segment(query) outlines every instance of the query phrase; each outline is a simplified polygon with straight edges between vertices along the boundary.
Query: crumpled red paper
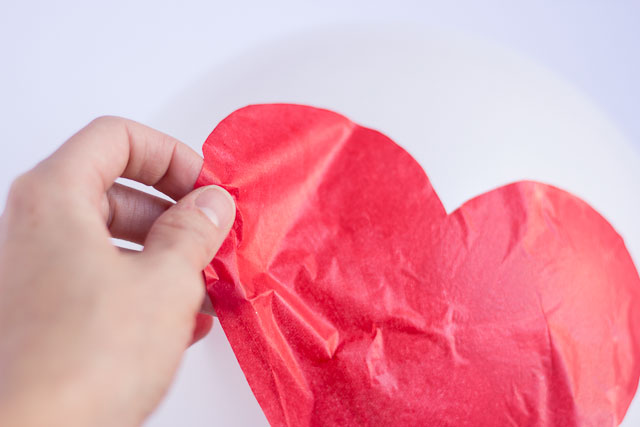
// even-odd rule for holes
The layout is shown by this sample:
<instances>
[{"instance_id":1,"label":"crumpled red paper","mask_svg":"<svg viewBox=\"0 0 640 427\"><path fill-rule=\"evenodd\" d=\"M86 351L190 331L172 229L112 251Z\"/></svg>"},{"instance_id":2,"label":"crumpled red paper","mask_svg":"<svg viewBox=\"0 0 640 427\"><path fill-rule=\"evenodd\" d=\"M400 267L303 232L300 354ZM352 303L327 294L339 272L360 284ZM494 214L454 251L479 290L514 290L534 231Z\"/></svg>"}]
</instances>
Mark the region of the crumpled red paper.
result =
<instances>
[{"instance_id":1,"label":"crumpled red paper","mask_svg":"<svg viewBox=\"0 0 640 427\"><path fill-rule=\"evenodd\" d=\"M621 237L596 211L570 193L536 182L517 182L480 195L448 215L422 169L410 155L381 133L360 126L333 112L297 105L260 105L239 109L219 124L204 144L205 165L196 185L220 184L231 192L237 203L237 220L229 237L205 273L208 292L221 323L254 394L272 425L305 426L329 425L468 426L611 426L620 423L636 390L640 368L640 279Z\"/></svg>"}]
</instances>

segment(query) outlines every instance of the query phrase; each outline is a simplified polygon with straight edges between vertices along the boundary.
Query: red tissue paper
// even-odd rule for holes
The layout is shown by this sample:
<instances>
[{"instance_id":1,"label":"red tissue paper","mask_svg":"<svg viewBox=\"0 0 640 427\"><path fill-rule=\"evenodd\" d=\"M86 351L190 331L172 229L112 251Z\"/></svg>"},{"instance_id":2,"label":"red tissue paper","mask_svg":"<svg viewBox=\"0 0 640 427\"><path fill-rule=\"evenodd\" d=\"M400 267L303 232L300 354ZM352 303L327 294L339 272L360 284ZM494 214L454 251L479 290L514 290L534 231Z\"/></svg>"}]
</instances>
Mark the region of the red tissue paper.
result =
<instances>
[{"instance_id":1,"label":"red tissue paper","mask_svg":"<svg viewBox=\"0 0 640 427\"><path fill-rule=\"evenodd\" d=\"M235 197L238 219L219 253L205 271L207 289L222 326L249 383L269 422L275 426L364 425L432 426L612 426L620 423L636 391L640 369L640 278L621 237L604 218L582 200L558 188L534 182L517 182L478 196L448 215L420 165L389 138L330 111L295 105L258 105L239 109L219 124L204 144L205 164L196 185L220 184Z\"/></svg>"}]
</instances>

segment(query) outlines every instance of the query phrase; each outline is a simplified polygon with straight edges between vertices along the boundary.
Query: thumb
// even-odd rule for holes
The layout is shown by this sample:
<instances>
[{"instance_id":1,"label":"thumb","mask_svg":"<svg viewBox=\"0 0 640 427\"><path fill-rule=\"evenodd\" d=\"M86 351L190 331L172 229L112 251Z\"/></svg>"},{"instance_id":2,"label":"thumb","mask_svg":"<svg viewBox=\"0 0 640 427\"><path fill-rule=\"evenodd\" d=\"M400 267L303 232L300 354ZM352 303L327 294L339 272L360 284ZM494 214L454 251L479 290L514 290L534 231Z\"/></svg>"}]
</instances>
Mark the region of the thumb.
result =
<instances>
[{"instance_id":1,"label":"thumb","mask_svg":"<svg viewBox=\"0 0 640 427\"><path fill-rule=\"evenodd\" d=\"M190 266L199 271L205 268L215 255L226 237L235 219L235 205L233 199L227 191L217 186L207 186L195 190L187 195L166 211L157 219L150 229L145 242L144 251L150 255L158 254L181 258Z\"/></svg>"}]
</instances>

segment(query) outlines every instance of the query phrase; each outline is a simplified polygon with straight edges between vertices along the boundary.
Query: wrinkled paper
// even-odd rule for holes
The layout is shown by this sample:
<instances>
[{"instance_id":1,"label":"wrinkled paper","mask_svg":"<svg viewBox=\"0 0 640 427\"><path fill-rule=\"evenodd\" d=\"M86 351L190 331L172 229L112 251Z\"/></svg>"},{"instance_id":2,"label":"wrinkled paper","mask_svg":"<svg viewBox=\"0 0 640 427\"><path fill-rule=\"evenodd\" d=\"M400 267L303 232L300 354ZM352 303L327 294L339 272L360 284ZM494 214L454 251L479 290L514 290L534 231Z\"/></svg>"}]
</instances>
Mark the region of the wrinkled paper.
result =
<instances>
[{"instance_id":1,"label":"wrinkled paper","mask_svg":"<svg viewBox=\"0 0 640 427\"><path fill-rule=\"evenodd\" d=\"M239 109L219 124L204 144L205 164L196 185L220 184L236 198L237 216L232 232L205 272L206 285L218 317L253 392L272 426L364 425L495 426L500 425L606 426L620 423L636 391L640 369L640 279L621 237L593 208L565 191L535 182L516 182L476 197L448 215L423 170L410 155L381 133L359 126L334 112L297 105L258 105Z\"/></svg>"}]
</instances>

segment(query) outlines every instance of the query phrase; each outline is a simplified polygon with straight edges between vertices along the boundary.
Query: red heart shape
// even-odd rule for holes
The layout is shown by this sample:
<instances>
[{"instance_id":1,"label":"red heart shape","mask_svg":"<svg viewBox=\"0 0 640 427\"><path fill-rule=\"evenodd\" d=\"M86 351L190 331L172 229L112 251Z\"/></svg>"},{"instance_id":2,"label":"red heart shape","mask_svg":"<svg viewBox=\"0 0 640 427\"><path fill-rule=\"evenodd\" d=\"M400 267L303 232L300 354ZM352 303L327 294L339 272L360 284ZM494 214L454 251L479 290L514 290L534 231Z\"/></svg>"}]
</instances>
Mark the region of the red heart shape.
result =
<instances>
[{"instance_id":1,"label":"red heart shape","mask_svg":"<svg viewBox=\"0 0 640 427\"><path fill-rule=\"evenodd\" d=\"M448 216L420 166L389 138L329 111L294 105L260 105L238 110L218 125L204 145L205 165L196 185L221 184L236 197L238 214L234 229L204 276L218 317L252 389L272 425L424 425L443 426L528 425L618 425L635 394L640 370L640 279L621 237L598 213L581 200L557 188L533 182L518 182L480 195Z\"/></svg>"}]
</instances>

